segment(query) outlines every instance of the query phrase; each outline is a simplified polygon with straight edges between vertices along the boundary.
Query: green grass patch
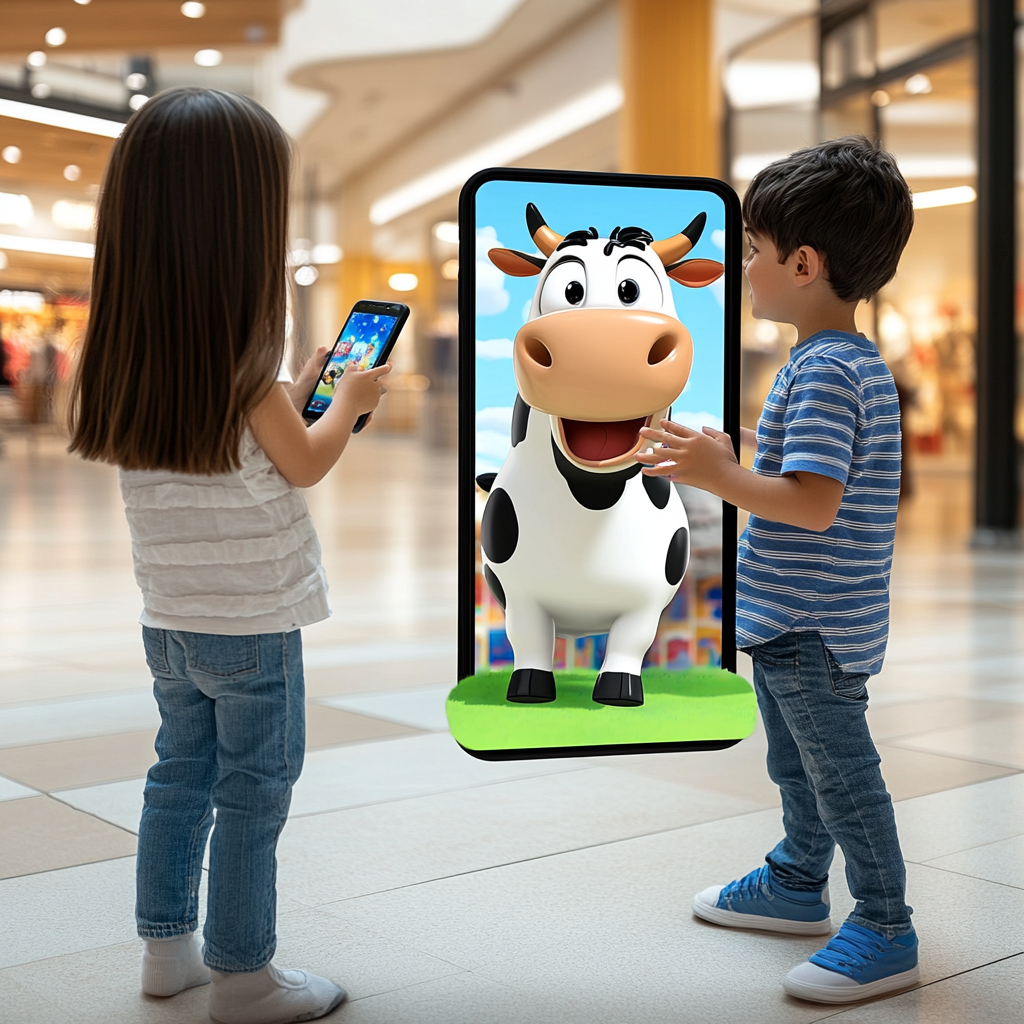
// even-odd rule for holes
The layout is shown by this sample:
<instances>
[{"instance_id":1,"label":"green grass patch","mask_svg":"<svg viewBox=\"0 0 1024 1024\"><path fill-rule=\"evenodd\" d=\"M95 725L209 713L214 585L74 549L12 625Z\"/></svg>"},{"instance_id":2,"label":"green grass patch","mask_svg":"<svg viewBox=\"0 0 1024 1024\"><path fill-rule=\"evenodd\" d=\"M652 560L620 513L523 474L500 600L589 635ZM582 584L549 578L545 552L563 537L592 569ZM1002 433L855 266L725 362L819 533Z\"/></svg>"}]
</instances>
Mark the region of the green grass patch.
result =
<instances>
[{"instance_id":1,"label":"green grass patch","mask_svg":"<svg viewBox=\"0 0 1024 1024\"><path fill-rule=\"evenodd\" d=\"M685 670L648 669L643 672L645 703L638 707L610 707L592 701L596 671L555 671L557 700L542 704L509 703L505 698L512 670L482 672L462 680L449 694L445 708L452 734L464 748L481 751L743 739L752 733L756 719L756 699L750 684L736 674L717 668L698 667Z\"/></svg>"}]
</instances>

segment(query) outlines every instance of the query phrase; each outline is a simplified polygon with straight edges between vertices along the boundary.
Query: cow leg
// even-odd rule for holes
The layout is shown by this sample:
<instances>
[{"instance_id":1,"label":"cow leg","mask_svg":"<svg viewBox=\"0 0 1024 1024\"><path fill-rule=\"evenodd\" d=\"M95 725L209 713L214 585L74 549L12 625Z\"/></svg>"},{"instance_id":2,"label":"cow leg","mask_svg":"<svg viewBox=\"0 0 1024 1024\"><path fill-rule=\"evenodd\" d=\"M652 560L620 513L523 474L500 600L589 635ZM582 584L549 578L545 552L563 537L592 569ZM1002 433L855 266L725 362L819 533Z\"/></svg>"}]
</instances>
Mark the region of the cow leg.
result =
<instances>
[{"instance_id":1,"label":"cow leg","mask_svg":"<svg viewBox=\"0 0 1024 1024\"><path fill-rule=\"evenodd\" d=\"M523 703L537 703L554 701L556 697L555 681L552 669L555 639L555 626L550 616L532 600L510 600L506 613L506 632L514 653L514 667L507 693L507 701Z\"/></svg>"},{"instance_id":2,"label":"cow leg","mask_svg":"<svg viewBox=\"0 0 1024 1024\"><path fill-rule=\"evenodd\" d=\"M662 609L658 607L641 609L621 615L612 625L609 632L605 659L595 684L592 698L595 702L615 706L640 706L644 701L640 671L643 658L655 637Z\"/></svg>"}]
</instances>

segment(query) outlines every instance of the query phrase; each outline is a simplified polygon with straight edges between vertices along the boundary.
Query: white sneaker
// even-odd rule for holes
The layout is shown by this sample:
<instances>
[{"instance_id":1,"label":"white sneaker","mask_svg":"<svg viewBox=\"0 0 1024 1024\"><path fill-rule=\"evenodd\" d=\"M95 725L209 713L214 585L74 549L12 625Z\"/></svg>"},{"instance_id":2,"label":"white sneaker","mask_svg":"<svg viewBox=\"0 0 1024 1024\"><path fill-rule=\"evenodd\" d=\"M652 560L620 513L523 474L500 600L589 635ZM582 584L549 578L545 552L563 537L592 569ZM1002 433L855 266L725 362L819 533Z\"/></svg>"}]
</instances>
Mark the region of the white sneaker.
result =
<instances>
[{"instance_id":1,"label":"white sneaker","mask_svg":"<svg viewBox=\"0 0 1024 1024\"><path fill-rule=\"evenodd\" d=\"M143 994L160 997L170 997L189 988L210 983L211 977L210 972L203 962L202 944L197 932L163 939L146 939L141 968L141 985Z\"/></svg>"},{"instance_id":2,"label":"white sneaker","mask_svg":"<svg viewBox=\"0 0 1024 1024\"><path fill-rule=\"evenodd\" d=\"M346 998L346 992L331 981L302 970L279 970L271 963L255 973L224 973L213 970L209 1014L215 1024L286 1024L317 1019L331 1012Z\"/></svg>"},{"instance_id":3,"label":"white sneaker","mask_svg":"<svg viewBox=\"0 0 1024 1024\"><path fill-rule=\"evenodd\" d=\"M920 975L918 967L874 981L859 983L849 976L805 962L790 970L783 980L784 990L792 996L814 1002L839 1004L859 1001L908 988L918 983Z\"/></svg>"}]
</instances>

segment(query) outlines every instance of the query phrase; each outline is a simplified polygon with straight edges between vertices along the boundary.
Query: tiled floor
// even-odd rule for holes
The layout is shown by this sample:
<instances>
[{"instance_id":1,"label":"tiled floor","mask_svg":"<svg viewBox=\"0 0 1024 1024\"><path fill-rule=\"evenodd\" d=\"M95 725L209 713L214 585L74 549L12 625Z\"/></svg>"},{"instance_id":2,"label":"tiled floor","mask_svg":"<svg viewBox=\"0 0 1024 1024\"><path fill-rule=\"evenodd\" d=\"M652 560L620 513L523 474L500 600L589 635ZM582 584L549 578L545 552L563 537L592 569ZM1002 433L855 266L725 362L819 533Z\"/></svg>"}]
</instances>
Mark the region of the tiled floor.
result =
<instances>
[{"instance_id":1,"label":"tiled floor","mask_svg":"<svg viewBox=\"0 0 1024 1024\"><path fill-rule=\"evenodd\" d=\"M778 979L817 946L815 940L722 931L690 917L691 893L751 869L779 836L778 793L765 775L763 733L722 752L558 761L483 763L463 755L447 733L442 698L454 679L455 578L454 467L451 457L367 434L310 498L332 584L333 619L305 630L309 754L279 851L279 962L305 965L345 984L353 998L331 1018L353 1024L661 1024L665 1022L810 1022L836 1016L853 1024L1020 1024L1024 1012L1024 556L972 553L966 547L969 493L963 475L928 471L902 514L893 588L893 631L886 669L873 684L869 715L897 811L922 954L923 985L912 992L849 1009L820 1007L785 998ZM32 454L12 441L0 470L0 1018L12 1024L188 1024L207 1020L204 989L163 1002L139 995L133 915L134 835L157 722L136 622L139 604L115 473L69 459L44 438ZM837 919L852 906L838 856L832 884Z\"/></svg>"}]
</instances>

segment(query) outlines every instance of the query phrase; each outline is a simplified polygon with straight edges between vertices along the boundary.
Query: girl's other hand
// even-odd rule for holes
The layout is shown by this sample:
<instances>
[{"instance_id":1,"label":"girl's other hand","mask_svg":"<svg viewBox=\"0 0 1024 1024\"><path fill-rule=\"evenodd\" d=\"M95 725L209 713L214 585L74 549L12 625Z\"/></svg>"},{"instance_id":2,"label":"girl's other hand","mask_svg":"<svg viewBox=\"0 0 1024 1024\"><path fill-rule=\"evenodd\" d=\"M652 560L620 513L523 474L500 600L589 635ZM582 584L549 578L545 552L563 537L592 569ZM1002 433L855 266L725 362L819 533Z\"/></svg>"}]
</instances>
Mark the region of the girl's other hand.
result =
<instances>
[{"instance_id":1,"label":"girl's other hand","mask_svg":"<svg viewBox=\"0 0 1024 1024\"><path fill-rule=\"evenodd\" d=\"M387 387L381 382L391 370L391 364L384 365L363 370L347 368L341 377L336 387L332 404L345 407L350 413L357 416L374 411L383 395L387 392Z\"/></svg>"},{"instance_id":2,"label":"girl's other hand","mask_svg":"<svg viewBox=\"0 0 1024 1024\"><path fill-rule=\"evenodd\" d=\"M324 346L320 346L307 361L296 380L292 384L285 383L284 387L297 411L301 414L306 401L316 384L329 350Z\"/></svg>"}]
</instances>

